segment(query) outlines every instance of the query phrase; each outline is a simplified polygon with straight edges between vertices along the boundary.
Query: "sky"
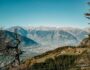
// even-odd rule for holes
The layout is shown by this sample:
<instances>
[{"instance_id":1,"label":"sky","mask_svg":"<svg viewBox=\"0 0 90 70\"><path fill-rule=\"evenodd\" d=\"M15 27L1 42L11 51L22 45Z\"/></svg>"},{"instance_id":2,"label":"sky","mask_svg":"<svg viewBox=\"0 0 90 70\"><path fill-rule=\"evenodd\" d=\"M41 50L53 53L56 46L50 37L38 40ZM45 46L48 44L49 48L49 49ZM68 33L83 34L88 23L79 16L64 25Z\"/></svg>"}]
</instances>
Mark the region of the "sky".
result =
<instances>
[{"instance_id":1,"label":"sky","mask_svg":"<svg viewBox=\"0 0 90 70\"><path fill-rule=\"evenodd\" d=\"M89 0L0 0L0 26L5 27L20 26L26 26L24 27L30 26L34 26L36 27L41 26L56 27L73 27L84 28L88 27L88 21L85 17L84 13L86 13L88 9L88 7L86 3Z\"/></svg>"}]
</instances>

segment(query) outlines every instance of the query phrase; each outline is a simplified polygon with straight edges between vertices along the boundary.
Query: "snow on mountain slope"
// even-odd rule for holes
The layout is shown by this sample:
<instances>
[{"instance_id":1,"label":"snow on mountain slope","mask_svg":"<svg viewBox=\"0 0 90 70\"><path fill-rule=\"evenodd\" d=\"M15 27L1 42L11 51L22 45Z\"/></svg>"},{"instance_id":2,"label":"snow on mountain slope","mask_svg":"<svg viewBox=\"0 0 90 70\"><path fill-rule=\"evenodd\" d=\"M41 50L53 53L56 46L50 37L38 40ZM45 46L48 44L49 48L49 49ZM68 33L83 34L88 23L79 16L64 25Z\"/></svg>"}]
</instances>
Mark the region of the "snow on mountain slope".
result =
<instances>
[{"instance_id":1,"label":"snow on mountain slope","mask_svg":"<svg viewBox=\"0 0 90 70\"><path fill-rule=\"evenodd\" d=\"M68 43L72 41L73 44L77 42L78 42L77 38L71 34L65 31L59 30L60 31L56 30L31 30L33 31L29 31L28 38L30 38L44 45L46 44L47 46L47 44L50 45L55 45L57 46L64 45L67 41Z\"/></svg>"},{"instance_id":2,"label":"snow on mountain slope","mask_svg":"<svg viewBox=\"0 0 90 70\"><path fill-rule=\"evenodd\" d=\"M16 28L18 33L19 34L23 36L27 36L28 33L27 30L22 27L18 26L16 26L6 29L11 32L15 32L14 31Z\"/></svg>"},{"instance_id":3,"label":"snow on mountain slope","mask_svg":"<svg viewBox=\"0 0 90 70\"><path fill-rule=\"evenodd\" d=\"M53 45L57 46L70 45L74 45L78 44L81 40L85 38L85 36L89 33L85 31L86 30L75 28L63 28L49 27L28 27L28 28L16 26L14 27L12 27L8 29L8 30L13 32L15 28L16 29L17 28L19 34L28 38L32 39L37 42L43 45L52 45L53 47Z\"/></svg>"},{"instance_id":4,"label":"snow on mountain slope","mask_svg":"<svg viewBox=\"0 0 90 70\"><path fill-rule=\"evenodd\" d=\"M83 40L86 36L86 35L90 34L84 29L74 28L65 28L63 29L62 27L62 30L66 31L70 33L76 37L78 37L76 38L80 41Z\"/></svg>"}]
</instances>

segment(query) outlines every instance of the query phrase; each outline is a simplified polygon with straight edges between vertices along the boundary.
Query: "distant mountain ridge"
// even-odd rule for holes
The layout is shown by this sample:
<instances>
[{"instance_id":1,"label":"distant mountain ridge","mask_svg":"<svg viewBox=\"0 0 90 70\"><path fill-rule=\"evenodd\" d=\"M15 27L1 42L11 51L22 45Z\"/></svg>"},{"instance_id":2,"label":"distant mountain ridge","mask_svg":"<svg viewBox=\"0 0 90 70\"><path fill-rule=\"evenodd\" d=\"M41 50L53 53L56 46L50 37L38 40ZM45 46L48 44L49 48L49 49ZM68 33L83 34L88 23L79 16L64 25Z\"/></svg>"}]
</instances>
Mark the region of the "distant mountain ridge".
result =
<instances>
[{"instance_id":1,"label":"distant mountain ridge","mask_svg":"<svg viewBox=\"0 0 90 70\"><path fill-rule=\"evenodd\" d=\"M16 29L17 27L18 33L19 34L28 38L32 39L37 42L43 45L52 45L53 47L53 45L57 46L70 45L74 45L78 44L81 40L85 38L88 33L88 32L83 29L73 28L62 28L48 27L29 27L25 28L27 27L14 26L16 27L12 27L8 29L9 31L13 32L15 28Z\"/></svg>"},{"instance_id":2,"label":"distant mountain ridge","mask_svg":"<svg viewBox=\"0 0 90 70\"><path fill-rule=\"evenodd\" d=\"M24 46L28 46L39 45L38 43L31 39L26 37L19 34L18 35L22 45ZM14 32L11 32L6 30L3 32L5 32L7 37L8 37L9 40L13 40L14 41L15 40L15 36Z\"/></svg>"},{"instance_id":3,"label":"distant mountain ridge","mask_svg":"<svg viewBox=\"0 0 90 70\"><path fill-rule=\"evenodd\" d=\"M23 56L28 57L26 58L31 57L32 57L38 54L41 54L45 52L51 50L55 50L53 49L60 47L69 45L67 46L75 46L79 45L80 42L85 38L86 38L86 35L88 35L88 32L83 29L73 28L63 28L49 27L26 27L28 28L24 27L16 26L6 29L7 30L11 32L14 32L14 29L17 29L17 33L26 38L32 40L38 44L34 45L35 44L29 41L29 43L27 39L27 42L23 37L23 41L25 41L25 43L21 49L26 52L25 53ZM29 54L32 53L34 54ZM33 48L32 46L33 44ZM30 45L27 45L28 44Z\"/></svg>"}]
</instances>

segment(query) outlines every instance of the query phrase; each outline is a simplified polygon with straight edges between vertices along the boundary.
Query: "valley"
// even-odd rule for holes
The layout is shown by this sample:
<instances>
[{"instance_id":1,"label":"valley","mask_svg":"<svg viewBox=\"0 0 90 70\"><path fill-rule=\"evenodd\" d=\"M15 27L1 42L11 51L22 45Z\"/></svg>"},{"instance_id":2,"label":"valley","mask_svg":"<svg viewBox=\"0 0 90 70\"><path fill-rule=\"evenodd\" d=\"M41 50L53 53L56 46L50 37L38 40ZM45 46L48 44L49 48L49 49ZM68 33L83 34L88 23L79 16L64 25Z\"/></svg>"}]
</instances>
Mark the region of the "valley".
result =
<instances>
[{"instance_id":1,"label":"valley","mask_svg":"<svg viewBox=\"0 0 90 70\"><path fill-rule=\"evenodd\" d=\"M88 37L89 32L83 29L81 30L82 29L67 28L69 29L65 28L67 29L59 28L42 28L44 29L40 28L24 28L15 26L15 27L10 28L4 31L6 34L9 40L14 40L14 29L18 28L17 29L18 35L21 41L21 45L20 43L19 48L22 52L22 55L21 53L20 58L21 64L17 66L12 68L10 63L11 61L12 63L11 58L5 57L5 61L2 60L4 58L4 57L1 56L1 58L2 61L0 61L1 65L2 68L4 66L4 69L1 69L4 70L7 68L9 69L7 70L82 70L82 68L88 70L90 69L89 66L90 60L89 62L90 58L89 56L90 52ZM14 43L16 42L12 41L12 45L14 45ZM3 65L6 63L7 63L7 66L5 66ZM85 63L83 62L88 61ZM7 59L9 60L6 60ZM79 61L81 62L78 62ZM83 66L84 65L86 66Z\"/></svg>"}]
</instances>

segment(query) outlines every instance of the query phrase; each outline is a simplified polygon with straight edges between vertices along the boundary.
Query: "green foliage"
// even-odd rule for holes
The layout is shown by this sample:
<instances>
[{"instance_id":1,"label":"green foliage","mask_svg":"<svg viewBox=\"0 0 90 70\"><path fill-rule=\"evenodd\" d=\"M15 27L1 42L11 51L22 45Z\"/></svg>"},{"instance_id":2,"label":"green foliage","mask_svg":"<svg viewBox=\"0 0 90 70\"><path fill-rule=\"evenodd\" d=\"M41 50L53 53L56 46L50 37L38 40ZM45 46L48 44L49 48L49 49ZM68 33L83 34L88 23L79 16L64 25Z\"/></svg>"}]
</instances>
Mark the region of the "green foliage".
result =
<instances>
[{"instance_id":1,"label":"green foliage","mask_svg":"<svg viewBox=\"0 0 90 70\"><path fill-rule=\"evenodd\" d=\"M72 55L62 55L60 56L59 56L54 59L47 59L45 62L41 63L37 63L31 66L31 68L27 70L69 70L69 67L73 65L74 62L77 57L78 56Z\"/></svg>"},{"instance_id":2,"label":"green foliage","mask_svg":"<svg viewBox=\"0 0 90 70\"><path fill-rule=\"evenodd\" d=\"M53 59L49 59L44 62L42 63L37 63L33 65L30 69L31 70L56 70L56 67Z\"/></svg>"}]
</instances>

